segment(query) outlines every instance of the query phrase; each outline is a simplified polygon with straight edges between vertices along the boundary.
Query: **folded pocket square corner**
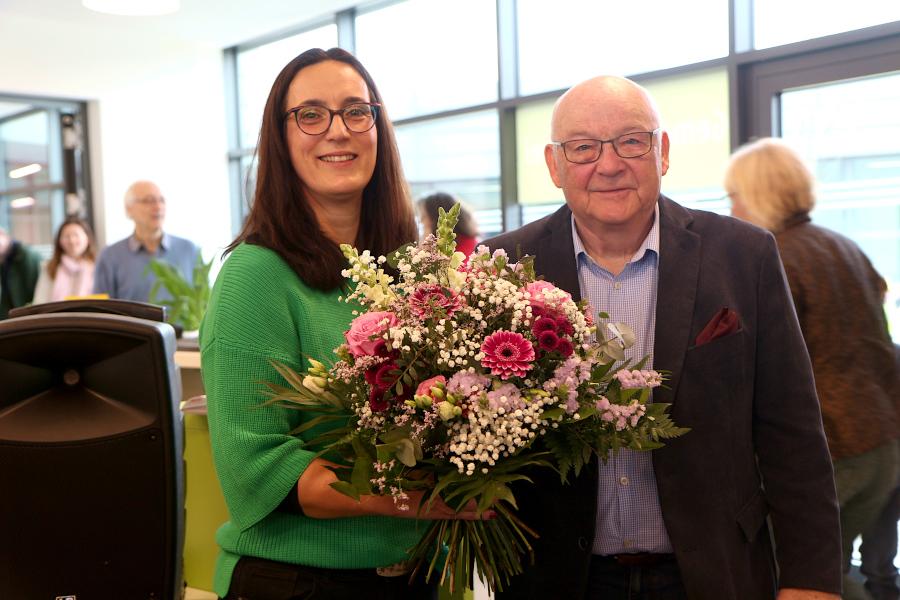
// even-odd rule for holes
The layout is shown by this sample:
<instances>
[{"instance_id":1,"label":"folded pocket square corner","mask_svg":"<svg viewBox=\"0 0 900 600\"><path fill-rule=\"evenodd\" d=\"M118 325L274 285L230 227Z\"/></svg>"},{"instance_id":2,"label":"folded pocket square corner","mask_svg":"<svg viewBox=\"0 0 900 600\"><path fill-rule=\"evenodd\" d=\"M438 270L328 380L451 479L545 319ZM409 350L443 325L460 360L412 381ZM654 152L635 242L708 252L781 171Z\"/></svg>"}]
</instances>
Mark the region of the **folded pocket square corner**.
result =
<instances>
[{"instance_id":1,"label":"folded pocket square corner","mask_svg":"<svg viewBox=\"0 0 900 600\"><path fill-rule=\"evenodd\" d=\"M739 317L737 313L726 306L718 311L702 330L695 340L695 345L698 346L702 345L740 330L741 326Z\"/></svg>"}]
</instances>

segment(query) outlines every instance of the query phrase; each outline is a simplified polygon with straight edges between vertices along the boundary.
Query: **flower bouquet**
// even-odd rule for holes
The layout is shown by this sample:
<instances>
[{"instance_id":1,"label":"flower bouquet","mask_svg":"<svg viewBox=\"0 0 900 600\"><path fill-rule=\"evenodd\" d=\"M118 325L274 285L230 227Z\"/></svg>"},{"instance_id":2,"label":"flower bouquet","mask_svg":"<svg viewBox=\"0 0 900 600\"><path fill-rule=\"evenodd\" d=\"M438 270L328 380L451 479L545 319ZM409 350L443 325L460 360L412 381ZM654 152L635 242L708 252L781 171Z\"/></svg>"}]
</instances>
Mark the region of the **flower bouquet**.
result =
<instances>
[{"instance_id":1,"label":"flower bouquet","mask_svg":"<svg viewBox=\"0 0 900 600\"><path fill-rule=\"evenodd\" d=\"M343 274L354 282L346 299L365 308L353 321L332 367L310 359L311 368L302 374L276 363L289 387L268 383L273 402L311 412L312 417L293 433L299 434L326 423L329 430L308 443L321 445L323 454L340 455L348 466L336 469L335 489L355 498L365 494L391 495L399 508L408 510L409 491L423 490L425 506L439 498L456 511L475 501L478 512L493 511L496 518L481 521L431 520L419 544L409 552L416 569L426 567L429 578L439 569L442 585L448 579L451 590L459 580L471 587L476 568L488 588L501 590L510 577L522 572L522 557L532 555L530 540L537 535L518 518L511 482L527 481L530 467L556 468L563 480L583 467L596 452L603 459L619 448L650 450L687 430L675 426L666 413L667 405L650 403L650 389L662 383L663 375L622 361L635 336L624 323L607 324L608 338L599 334L588 304L574 302L568 293L534 277L533 258L511 263L505 253L480 246L468 261L453 249L458 206L440 216L437 232L417 245L407 245L387 257L375 257L346 245L341 247L351 266ZM399 275L396 281L384 271L387 262Z\"/></svg>"}]
</instances>

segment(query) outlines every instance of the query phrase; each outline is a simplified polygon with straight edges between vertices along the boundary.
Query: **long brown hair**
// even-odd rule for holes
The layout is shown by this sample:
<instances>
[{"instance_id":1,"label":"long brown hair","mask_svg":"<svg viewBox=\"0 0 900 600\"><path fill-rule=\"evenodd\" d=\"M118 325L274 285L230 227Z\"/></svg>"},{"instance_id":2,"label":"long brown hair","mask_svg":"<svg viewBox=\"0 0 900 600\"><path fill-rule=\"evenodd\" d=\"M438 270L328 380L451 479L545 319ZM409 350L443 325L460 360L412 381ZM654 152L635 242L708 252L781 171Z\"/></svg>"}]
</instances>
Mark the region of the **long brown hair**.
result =
<instances>
[{"instance_id":1,"label":"long brown hair","mask_svg":"<svg viewBox=\"0 0 900 600\"><path fill-rule=\"evenodd\" d=\"M69 215L62 223L58 229L55 237L53 254L47 264L47 271L51 278L55 278L64 252L61 245L61 239L64 228L69 225L77 225L81 227L87 235L88 241L88 245L81 258L94 262L97 254L96 241L91 227L86 221L74 215Z\"/></svg>"},{"instance_id":2,"label":"long brown hair","mask_svg":"<svg viewBox=\"0 0 900 600\"><path fill-rule=\"evenodd\" d=\"M304 196L300 179L293 169L285 134L284 101L290 85L296 74L306 67L328 60L335 60L352 66L365 82L373 103L382 104L377 114L377 157L372 177L364 189L360 221L355 245L361 250L368 249L376 256L388 253L416 238L415 219L391 123L387 117L381 97L370 75L356 58L343 49L333 48L326 51L316 48L302 53L285 66L275 80L265 106L257 149L258 167L255 193L251 210L239 235L226 249L227 254L243 242L264 246L278 253L307 285L322 290L332 290L345 283L340 271L346 267L346 261L336 243L326 237Z\"/></svg>"}]
</instances>

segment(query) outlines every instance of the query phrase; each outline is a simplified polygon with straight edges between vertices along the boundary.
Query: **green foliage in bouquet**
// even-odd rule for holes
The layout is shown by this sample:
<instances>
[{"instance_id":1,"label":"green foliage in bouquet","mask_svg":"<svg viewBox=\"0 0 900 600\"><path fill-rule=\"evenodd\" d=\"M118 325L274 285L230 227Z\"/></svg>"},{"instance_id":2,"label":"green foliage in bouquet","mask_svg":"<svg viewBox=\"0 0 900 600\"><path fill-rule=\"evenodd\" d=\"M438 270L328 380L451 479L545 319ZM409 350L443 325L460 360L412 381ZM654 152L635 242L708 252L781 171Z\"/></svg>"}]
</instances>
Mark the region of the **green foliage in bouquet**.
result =
<instances>
[{"instance_id":1,"label":"green foliage in bouquet","mask_svg":"<svg viewBox=\"0 0 900 600\"><path fill-rule=\"evenodd\" d=\"M192 274L192 282L187 282L178 269L165 261L151 260L146 269L157 277L149 294L149 302L168 307L168 320L179 324L187 331L198 330L209 301L211 289L209 279L209 274L213 261L204 262L199 253ZM165 288L172 298L159 298L160 288Z\"/></svg>"}]
</instances>

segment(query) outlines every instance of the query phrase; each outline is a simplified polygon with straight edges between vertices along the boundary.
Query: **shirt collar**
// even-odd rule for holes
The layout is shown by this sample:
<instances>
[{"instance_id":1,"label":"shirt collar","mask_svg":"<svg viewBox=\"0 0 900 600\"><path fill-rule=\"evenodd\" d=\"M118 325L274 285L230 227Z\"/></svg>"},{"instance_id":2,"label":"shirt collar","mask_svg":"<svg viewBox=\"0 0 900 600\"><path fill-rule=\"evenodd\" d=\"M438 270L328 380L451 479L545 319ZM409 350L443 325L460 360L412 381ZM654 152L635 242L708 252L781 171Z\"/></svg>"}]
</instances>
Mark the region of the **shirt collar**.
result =
<instances>
[{"instance_id":1,"label":"shirt collar","mask_svg":"<svg viewBox=\"0 0 900 600\"><path fill-rule=\"evenodd\" d=\"M127 240L128 247L131 252L136 253L143 249L145 249L143 244L137 239L134 233L132 233ZM170 236L166 233L164 231L160 241L160 248L164 250L168 249L170 245Z\"/></svg>"},{"instance_id":2,"label":"shirt collar","mask_svg":"<svg viewBox=\"0 0 900 600\"><path fill-rule=\"evenodd\" d=\"M659 203L655 204L653 223L642 243L629 262L637 262L643 259L647 251L653 251L658 257L659 253ZM571 217L571 224L573 239L574 253L577 262L582 254L587 258L590 259L589 255L586 251L580 238L575 225L574 212Z\"/></svg>"}]
</instances>

